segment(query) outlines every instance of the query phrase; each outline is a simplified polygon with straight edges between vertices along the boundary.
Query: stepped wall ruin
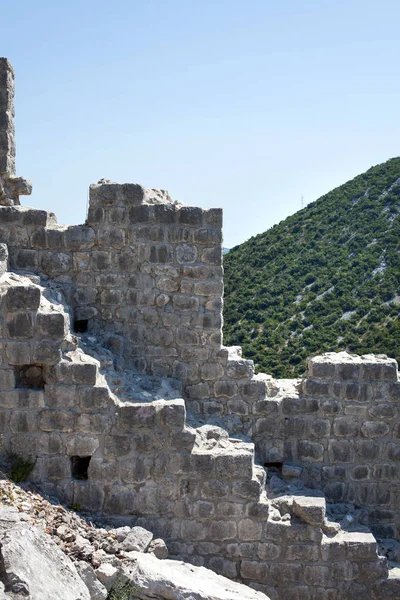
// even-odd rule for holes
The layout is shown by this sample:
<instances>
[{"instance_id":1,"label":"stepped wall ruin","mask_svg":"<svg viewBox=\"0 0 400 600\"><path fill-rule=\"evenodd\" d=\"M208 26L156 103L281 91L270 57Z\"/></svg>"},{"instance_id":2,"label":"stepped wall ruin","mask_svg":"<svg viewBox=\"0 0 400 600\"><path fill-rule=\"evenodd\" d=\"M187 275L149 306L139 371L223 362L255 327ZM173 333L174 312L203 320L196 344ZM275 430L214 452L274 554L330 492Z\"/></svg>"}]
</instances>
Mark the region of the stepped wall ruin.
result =
<instances>
[{"instance_id":1,"label":"stepped wall ruin","mask_svg":"<svg viewBox=\"0 0 400 600\"><path fill-rule=\"evenodd\" d=\"M240 348L222 346L222 299L221 210L188 207L171 200L165 191L103 181L91 186L88 218L85 225L58 226L53 213L19 206L19 194L29 193L30 183L15 176L15 154L11 147L13 81L8 61L0 60L0 156L6 157L0 179L0 417L2 452L34 461L31 480L69 505L141 524L167 540L171 556L203 565L264 592L272 600L388 600L399 596L400 578L389 571L386 558L378 556L376 540L368 528L383 537L399 537L400 505L398 408L400 399L397 363L385 357L353 357L347 354L328 354L312 359L305 380L274 380L270 375L255 375L253 362L242 358ZM325 499L334 503L350 502L364 510L364 521L350 532L328 517ZM268 468L279 472L280 489L265 485Z\"/></svg>"}]
</instances>

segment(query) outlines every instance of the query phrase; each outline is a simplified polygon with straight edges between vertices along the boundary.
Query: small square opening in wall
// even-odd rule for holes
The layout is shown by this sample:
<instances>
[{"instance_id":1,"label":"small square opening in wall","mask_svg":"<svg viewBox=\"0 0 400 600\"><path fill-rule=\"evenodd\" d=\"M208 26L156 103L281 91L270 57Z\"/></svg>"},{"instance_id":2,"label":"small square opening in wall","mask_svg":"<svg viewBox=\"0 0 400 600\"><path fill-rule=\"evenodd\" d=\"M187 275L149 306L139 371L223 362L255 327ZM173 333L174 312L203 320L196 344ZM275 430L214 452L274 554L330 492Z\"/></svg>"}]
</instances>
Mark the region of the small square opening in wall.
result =
<instances>
[{"instance_id":1,"label":"small square opening in wall","mask_svg":"<svg viewBox=\"0 0 400 600\"><path fill-rule=\"evenodd\" d=\"M88 319L76 319L74 322L74 329L75 333L83 333L87 332L88 328Z\"/></svg>"},{"instance_id":2,"label":"small square opening in wall","mask_svg":"<svg viewBox=\"0 0 400 600\"><path fill-rule=\"evenodd\" d=\"M83 457L79 456L70 457L71 462L72 478L78 480L88 480L88 469L91 458L91 456L87 456Z\"/></svg>"},{"instance_id":3,"label":"small square opening in wall","mask_svg":"<svg viewBox=\"0 0 400 600\"><path fill-rule=\"evenodd\" d=\"M43 376L43 367L40 365L14 365L14 373L16 385L17 388L29 389L33 389L38 390L44 389L45 382Z\"/></svg>"},{"instance_id":4,"label":"small square opening in wall","mask_svg":"<svg viewBox=\"0 0 400 600\"><path fill-rule=\"evenodd\" d=\"M263 464L266 469L268 469L269 474L270 473L282 473L283 463L281 462L267 462Z\"/></svg>"}]
</instances>

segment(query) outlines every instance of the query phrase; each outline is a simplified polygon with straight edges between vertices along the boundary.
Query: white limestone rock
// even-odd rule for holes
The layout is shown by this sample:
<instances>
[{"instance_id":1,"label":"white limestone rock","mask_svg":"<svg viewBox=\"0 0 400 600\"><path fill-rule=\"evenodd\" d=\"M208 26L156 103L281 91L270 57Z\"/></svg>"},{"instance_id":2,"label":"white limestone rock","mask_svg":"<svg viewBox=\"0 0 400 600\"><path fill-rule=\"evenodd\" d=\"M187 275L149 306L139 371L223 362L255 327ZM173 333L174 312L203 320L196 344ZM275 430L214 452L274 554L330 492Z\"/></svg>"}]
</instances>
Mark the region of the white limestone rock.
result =
<instances>
[{"instance_id":1,"label":"white limestone rock","mask_svg":"<svg viewBox=\"0 0 400 600\"><path fill-rule=\"evenodd\" d=\"M120 544L120 550L127 552L134 551L145 552L149 546L153 538L153 534L145 529L139 526L134 526L125 538Z\"/></svg>"},{"instance_id":2,"label":"white limestone rock","mask_svg":"<svg viewBox=\"0 0 400 600\"><path fill-rule=\"evenodd\" d=\"M133 559L128 566L123 567L122 576L126 577L133 585L136 597L143 600L150 598L169 600L226 600L270 600L267 596L244 585L229 580L203 567L198 567L185 563L172 560L159 560L150 554L132 553Z\"/></svg>"},{"instance_id":3,"label":"white limestone rock","mask_svg":"<svg viewBox=\"0 0 400 600\"><path fill-rule=\"evenodd\" d=\"M82 580L83 580L89 591L91 600L106 600L108 593L106 587L99 581L93 568L89 563L82 561L77 561L76 566L77 570Z\"/></svg>"},{"instance_id":4,"label":"white limestone rock","mask_svg":"<svg viewBox=\"0 0 400 600\"><path fill-rule=\"evenodd\" d=\"M11 593L26 596L31 600L53 600L57 598L64 600L90 600L90 595L88 589L80 577L73 563L57 546L49 536L37 529L24 524L18 524L0 534L1 558L0 572L2 581Z\"/></svg>"}]
</instances>

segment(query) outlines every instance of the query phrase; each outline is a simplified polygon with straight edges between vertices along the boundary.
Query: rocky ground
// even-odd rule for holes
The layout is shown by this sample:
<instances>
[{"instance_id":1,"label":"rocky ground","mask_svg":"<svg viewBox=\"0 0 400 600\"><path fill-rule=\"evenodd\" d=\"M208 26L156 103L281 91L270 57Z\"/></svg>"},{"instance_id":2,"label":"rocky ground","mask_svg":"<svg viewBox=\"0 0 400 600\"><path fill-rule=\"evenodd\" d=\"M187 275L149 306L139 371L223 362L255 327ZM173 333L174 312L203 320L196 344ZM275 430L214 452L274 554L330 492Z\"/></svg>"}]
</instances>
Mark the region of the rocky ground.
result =
<instances>
[{"instance_id":1,"label":"rocky ground","mask_svg":"<svg viewBox=\"0 0 400 600\"><path fill-rule=\"evenodd\" d=\"M166 560L168 552L165 542L160 539L153 539L153 534L141 527L113 527L105 522L92 522L89 516L79 515L72 509L62 506L56 499L43 497L29 484L16 485L1 472L0 477L0 600L55 600L170 600L268 600L266 595L217 575L207 569L176 561Z\"/></svg>"}]
</instances>

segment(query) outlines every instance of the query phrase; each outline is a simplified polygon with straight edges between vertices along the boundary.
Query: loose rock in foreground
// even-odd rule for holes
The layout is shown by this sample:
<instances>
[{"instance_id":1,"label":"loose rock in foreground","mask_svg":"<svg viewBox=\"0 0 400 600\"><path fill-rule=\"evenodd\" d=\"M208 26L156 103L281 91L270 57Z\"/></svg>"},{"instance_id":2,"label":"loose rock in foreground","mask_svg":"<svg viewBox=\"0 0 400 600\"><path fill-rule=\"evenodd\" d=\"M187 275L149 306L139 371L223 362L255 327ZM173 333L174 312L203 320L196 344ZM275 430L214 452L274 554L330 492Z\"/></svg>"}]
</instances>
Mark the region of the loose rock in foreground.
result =
<instances>
[{"instance_id":1,"label":"loose rock in foreground","mask_svg":"<svg viewBox=\"0 0 400 600\"><path fill-rule=\"evenodd\" d=\"M186 563L170 560L159 560L151 554L131 553L133 560L130 564L123 568L123 576L133 584L134 596L142 600L154 599L163 600L269 600L267 596L244 585L233 582L203 567L197 567Z\"/></svg>"}]
</instances>

